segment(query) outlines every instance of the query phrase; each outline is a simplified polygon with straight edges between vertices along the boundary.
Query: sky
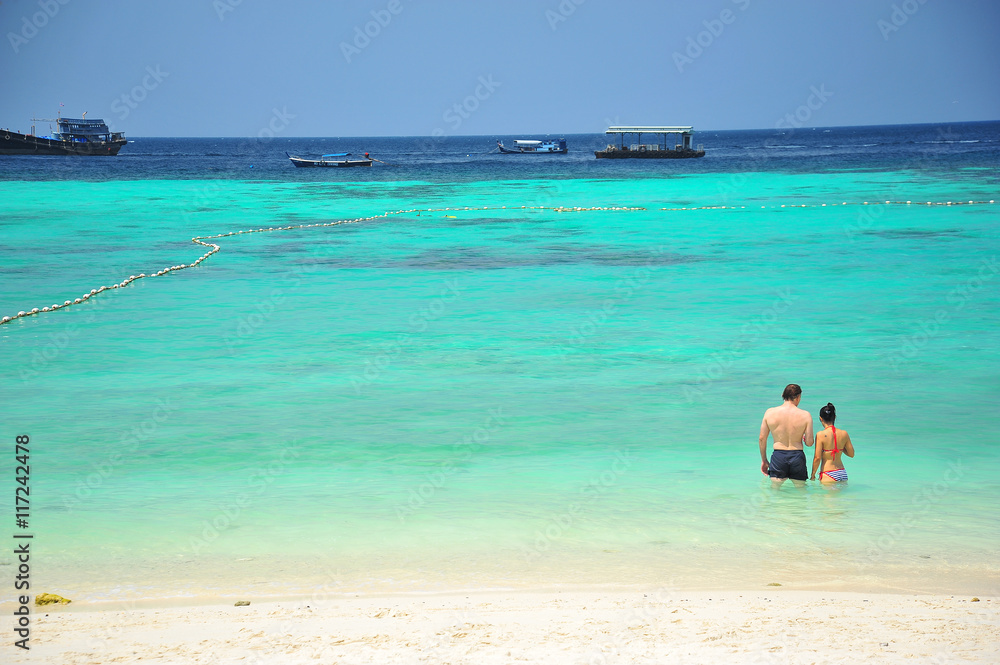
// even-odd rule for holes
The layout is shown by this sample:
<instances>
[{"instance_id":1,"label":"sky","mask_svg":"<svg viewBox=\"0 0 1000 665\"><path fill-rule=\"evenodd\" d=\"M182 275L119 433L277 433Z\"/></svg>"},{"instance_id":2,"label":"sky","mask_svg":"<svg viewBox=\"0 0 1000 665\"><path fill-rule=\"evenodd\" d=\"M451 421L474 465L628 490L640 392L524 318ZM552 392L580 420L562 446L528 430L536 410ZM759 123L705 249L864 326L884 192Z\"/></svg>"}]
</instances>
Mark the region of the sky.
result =
<instances>
[{"instance_id":1,"label":"sky","mask_svg":"<svg viewBox=\"0 0 1000 665\"><path fill-rule=\"evenodd\" d=\"M1000 3L996 0L684 0L271 0L1 0L0 5L0 127L28 131L31 117L99 117L128 136L323 136L534 135L602 132L610 124L693 125L696 130L712 130L955 122L1000 119ZM47 123L38 123L38 134L48 134Z\"/></svg>"}]
</instances>

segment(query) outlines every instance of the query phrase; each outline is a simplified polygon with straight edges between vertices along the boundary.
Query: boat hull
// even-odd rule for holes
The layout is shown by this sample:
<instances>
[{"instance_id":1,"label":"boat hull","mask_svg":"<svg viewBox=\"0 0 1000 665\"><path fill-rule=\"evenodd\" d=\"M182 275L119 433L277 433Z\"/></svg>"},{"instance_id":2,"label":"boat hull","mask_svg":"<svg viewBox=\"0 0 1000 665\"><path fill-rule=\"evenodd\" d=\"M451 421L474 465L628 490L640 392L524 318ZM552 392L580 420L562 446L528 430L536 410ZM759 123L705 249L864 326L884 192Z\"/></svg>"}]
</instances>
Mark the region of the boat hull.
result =
<instances>
[{"instance_id":1,"label":"boat hull","mask_svg":"<svg viewBox=\"0 0 1000 665\"><path fill-rule=\"evenodd\" d=\"M110 156L117 155L119 151L127 142L125 138L96 142L66 141L21 134L16 132L0 131L0 154L25 155L79 155Z\"/></svg>"},{"instance_id":2,"label":"boat hull","mask_svg":"<svg viewBox=\"0 0 1000 665\"><path fill-rule=\"evenodd\" d=\"M567 154L568 149L540 150L517 150L506 148L502 146L498 146L500 154L512 154L535 155Z\"/></svg>"}]
</instances>

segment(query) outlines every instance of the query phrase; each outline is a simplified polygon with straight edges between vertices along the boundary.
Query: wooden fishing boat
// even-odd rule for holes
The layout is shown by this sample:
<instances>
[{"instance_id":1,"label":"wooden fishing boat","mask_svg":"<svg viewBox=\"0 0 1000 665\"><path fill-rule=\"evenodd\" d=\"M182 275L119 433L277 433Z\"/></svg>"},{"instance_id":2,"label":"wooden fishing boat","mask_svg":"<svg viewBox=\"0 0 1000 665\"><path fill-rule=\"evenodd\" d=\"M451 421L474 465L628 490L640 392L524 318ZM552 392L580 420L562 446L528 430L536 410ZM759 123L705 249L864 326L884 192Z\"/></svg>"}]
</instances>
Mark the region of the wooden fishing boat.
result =
<instances>
[{"instance_id":1,"label":"wooden fishing boat","mask_svg":"<svg viewBox=\"0 0 1000 665\"><path fill-rule=\"evenodd\" d=\"M291 155L286 152L286 154L292 163L297 167L371 167L374 160L369 157L369 153L365 153L365 158L352 160L348 159L338 159L351 156L351 153L342 153L324 154L318 159L309 159Z\"/></svg>"}]
</instances>

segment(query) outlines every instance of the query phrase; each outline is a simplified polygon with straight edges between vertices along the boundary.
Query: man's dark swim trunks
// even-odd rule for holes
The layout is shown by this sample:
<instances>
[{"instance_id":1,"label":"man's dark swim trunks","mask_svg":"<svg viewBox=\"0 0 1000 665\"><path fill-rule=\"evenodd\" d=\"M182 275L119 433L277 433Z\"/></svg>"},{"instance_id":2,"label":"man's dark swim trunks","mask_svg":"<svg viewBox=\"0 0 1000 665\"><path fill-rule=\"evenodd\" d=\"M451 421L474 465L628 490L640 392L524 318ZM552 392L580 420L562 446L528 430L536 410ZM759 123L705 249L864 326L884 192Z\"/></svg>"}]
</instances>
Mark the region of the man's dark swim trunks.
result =
<instances>
[{"instance_id":1,"label":"man's dark swim trunks","mask_svg":"<svg viewBox=\"0 0 1000 665\"><path fill-rule=\"evenodd\" d=\"M768 475L773 478L800 480L804 481L808 479L805 453L801 450L773 450L770 462Z\"/></svg>"}]
</instances>

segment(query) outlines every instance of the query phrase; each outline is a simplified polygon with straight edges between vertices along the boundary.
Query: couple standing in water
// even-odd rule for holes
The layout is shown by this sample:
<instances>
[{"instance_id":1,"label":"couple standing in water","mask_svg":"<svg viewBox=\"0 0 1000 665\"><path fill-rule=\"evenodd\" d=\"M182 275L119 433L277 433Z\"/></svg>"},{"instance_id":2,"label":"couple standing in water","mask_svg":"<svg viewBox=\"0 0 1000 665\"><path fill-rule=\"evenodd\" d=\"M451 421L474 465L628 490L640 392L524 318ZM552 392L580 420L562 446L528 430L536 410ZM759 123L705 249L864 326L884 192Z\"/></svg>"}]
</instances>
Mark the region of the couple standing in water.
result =
<instances>
[{"instance_id":1,"label":"couple standing in water","mask_svg":"<svg viewBox=\"0 0 1000 665\"><path fill-rule=\"evenodd\" d=\"M798 407L802 392L798 384L789 384L783 391L783 405L767 409L762 420L759 438L762 473L769 475L774 483L780 484L786 479L803 482L807 480L806 461L803 446L815 446L811 479L816 480L817 469L821 471L819 481L825 483L847 482L847 473L842 462L843 455L853 458L855 453L849 434L844 430L837 430L835 426L836 408L830 403L820 409L819 418L824 429L814 436L812 418L808 412ZM768 435L773 436L774 444L770 463L766 455Z\"/></svg>"}]
</instances>

